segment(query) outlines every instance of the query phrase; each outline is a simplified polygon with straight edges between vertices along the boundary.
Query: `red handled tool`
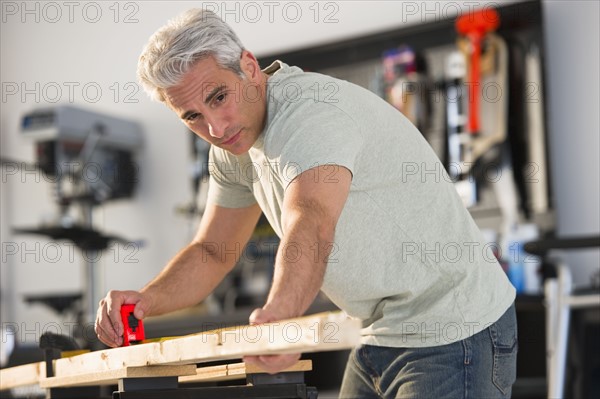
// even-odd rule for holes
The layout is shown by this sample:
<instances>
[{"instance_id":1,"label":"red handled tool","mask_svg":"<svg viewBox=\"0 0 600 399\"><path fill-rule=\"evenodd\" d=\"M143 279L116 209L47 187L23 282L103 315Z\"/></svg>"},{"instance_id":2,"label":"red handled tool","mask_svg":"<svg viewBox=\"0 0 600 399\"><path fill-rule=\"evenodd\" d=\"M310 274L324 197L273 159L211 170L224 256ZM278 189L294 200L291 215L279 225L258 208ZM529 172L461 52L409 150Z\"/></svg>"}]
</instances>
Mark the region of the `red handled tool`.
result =
<instances>
[{"instance_id":1,"label":"red handled tool","mask_svg":"<svg viewBox=\"0 0 600 399\"><path fill-rule=\"evenodd\" d=\"M482 42L488 32L496 31L500 23L500 17L497 11L492 8L484 8L484 9L460 16L456 22L456 29L458 33L466 37L469 41L471 45L470 54L470 82L472 86L472 90L469 94L469 110L468 129L471 134L476 135L479 133L479 108L480 58L482 50Z\"/></svg>"},{"instance_id":2,"label":"red handled tool","mask_svg":"<svg viewBox=\"0 0 600 399\"><path fill-rule=\"evenodd\" d=\"M142 320L138 320L134 315L135 304L128 304L126 305L122 305L121 310L121 316L124 327L123 342L123 346L127 346L143 341L145 337L144 334L144 328Z\"/></svg>"}]
</instances>

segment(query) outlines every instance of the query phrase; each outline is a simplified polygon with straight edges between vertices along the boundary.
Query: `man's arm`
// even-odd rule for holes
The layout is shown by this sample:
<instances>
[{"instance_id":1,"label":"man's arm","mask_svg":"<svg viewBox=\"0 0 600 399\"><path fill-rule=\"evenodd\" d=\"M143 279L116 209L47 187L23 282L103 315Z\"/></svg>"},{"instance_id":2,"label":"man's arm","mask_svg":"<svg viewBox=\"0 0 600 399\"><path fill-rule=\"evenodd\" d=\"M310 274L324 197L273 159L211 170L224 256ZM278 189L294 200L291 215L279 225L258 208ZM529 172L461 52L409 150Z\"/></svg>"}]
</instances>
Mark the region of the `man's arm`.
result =
<instances>
[{"instance_id":1,"label":"man's arm","mask_svg":"<svg viewBox=\"0 0 600 399\"><path fill-rule=\"evenodd\" d=\"M158 315L196 304L208 296L231 270L238 261L242 251L249 239L261 214L260 208L256 205L246 208L224 208L213 205L207 207L201 221L199 229L194 239L185 249L178 253L159 275L140 291L152 298L152 307L149 315ZM237 253L232 254L237 247Z\"/></svg>"},{"instance_id":2,"label":"man's arm","mask_svg":"<svg viewBox=\"0 0 600 399\"><path fill-rule=\"evenodd\" d=\"M351 172L346 168L334 165L328 165L310 169L299 175L287 188L282 211L282 221L284 233L277 255L273 283L266 303L262 309L256 309L250 317L252 323L263 323L301 316L309 307L321 288L329 256L334 244L335 229L349 193L352 177ZM300 355L282 355L280 356L255 356L243 358L246 362L258 365L268 372L276 372L293 364ZM331 168L336 168L333 174Z\"/></svg>"},{"instance_id":3,"label":"man's arm","mask_svg":"<svg viewBox=\"0 0 600 399\"><path fill-rule=\"evenodd\" d=\"M266 303L263 309L270 311L280 319L301 316L308 308L321 288L329 254L333 248L335 229L349 193L352 176L348 169L335 165L328 165L311 169L299 175L288 187L285 194L282 212L282 222L284 233L277 255L273 283ZM335 168L334 174L330 168Z\"/></svg>"},{"instance_id":4,"label":"man's arm","mask_svg":"<svg viewBox=\"0 0 600 399\"><path fill-rule=\"evenodd\" d=\"M175 256L167 265L160 274L140 291L110 291L100 303L96 323L96 332L101 340L109 346L119 346L122 341L123 326L121 321L120 310L121 305L127 303L136 303L135 316L140 319L149 316L159 315L196 304L208 296L238 261L242 249L249 239L255 227L261 212L258 205L242 208L225 208L214 205L208 205L203 216L197 233L193 241ZM233 248L239 248L239 253L232 254Z\"/></svg>"}]
</instances>

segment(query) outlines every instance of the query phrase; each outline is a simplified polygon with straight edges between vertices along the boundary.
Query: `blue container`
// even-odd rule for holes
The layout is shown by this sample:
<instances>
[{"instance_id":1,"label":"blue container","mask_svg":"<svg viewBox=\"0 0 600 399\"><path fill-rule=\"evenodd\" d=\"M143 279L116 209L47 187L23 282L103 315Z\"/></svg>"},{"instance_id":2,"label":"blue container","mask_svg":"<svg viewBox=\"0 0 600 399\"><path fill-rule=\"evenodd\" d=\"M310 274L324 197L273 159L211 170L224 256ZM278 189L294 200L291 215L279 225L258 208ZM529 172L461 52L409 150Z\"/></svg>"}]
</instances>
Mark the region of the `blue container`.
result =
<instances>
[{"instance_id":1,"label":"blue container","mask_svg":"<svg viewBox=\"0 0 600 399\"><path fill-rule=\"evenodd\" d=\"M508 277L510 281L516 289L517 294L522 294L525 290L525 274L524 261L526 255L523 249L523 242L514 242L510 244L510 248L508 272Z\"/></svg>"}]
</instances>

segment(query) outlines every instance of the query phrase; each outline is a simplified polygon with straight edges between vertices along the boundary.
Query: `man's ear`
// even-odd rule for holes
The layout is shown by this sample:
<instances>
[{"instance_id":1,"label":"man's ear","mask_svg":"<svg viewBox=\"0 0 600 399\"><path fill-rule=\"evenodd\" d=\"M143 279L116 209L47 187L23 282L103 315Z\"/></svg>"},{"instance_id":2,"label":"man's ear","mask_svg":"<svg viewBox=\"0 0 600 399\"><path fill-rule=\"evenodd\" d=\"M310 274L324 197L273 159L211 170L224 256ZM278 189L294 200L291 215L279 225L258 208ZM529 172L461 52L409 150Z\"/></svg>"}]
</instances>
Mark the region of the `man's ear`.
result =
<instances>
[{"instance_id":1,"label":"man's ear","mask_svg":"<svg viewBox=\"0 0 600 399\"><path fill-rule=\"evenodd\" d=\"M255 56L250 52L246 50L243 50L240 59L240 65L242 72L251 79L256 79L261 72L258 62Z\"/></svg>"}]
</instances>

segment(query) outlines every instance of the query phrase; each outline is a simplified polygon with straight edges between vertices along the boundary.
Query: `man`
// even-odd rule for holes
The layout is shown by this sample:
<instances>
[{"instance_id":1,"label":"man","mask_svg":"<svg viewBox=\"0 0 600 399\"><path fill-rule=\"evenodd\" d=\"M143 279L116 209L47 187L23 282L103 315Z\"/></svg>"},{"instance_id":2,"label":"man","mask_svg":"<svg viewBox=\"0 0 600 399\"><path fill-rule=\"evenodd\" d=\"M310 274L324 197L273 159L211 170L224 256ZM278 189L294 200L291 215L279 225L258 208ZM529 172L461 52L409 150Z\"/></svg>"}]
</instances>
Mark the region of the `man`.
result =
<instances>
[{"instance_id":1,"label":"man","mask_svg":"<svg viewBox=\"0 0 600 399\"><path fill-rule=\"evenodd\" d=\"M194 133L212 144L208 203L195 238L141 291L111 291L100 303L96 325L97 336L110 347L122 343L119 309L123 303L136 304L135 315L139 318L165 313L201 302L234 266L236 261L208 243L218 242L221 249L248 242L262 210L281 240L276 259L273 282L265 305L251 314L249 323L264 323L303 315L321 288L344 312L363 321L362 345L351 352L341 390L341 398L441 397L509 398L516 368L516 327L513 303L516 293L486 245L431 148L412 124L391 106L372 93L349 83L276 62L262 71L254 55L245 49L230 27L209 11L190 10L155 33L140 57L138 75L147 92L173 110ZM299 355L245 357L273 373L297 361ZM293 248L295 256L285 256Z\"/></svg>"}]
</instances>

